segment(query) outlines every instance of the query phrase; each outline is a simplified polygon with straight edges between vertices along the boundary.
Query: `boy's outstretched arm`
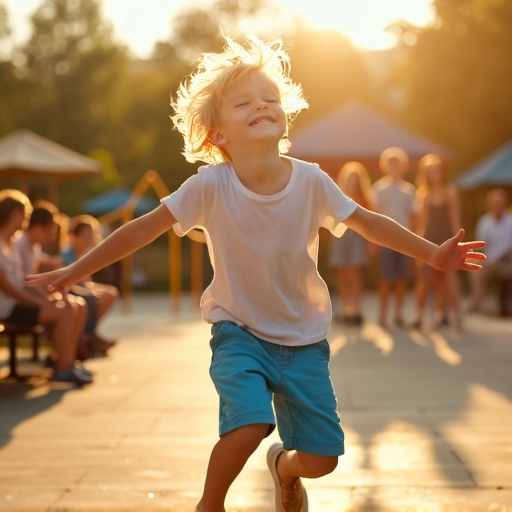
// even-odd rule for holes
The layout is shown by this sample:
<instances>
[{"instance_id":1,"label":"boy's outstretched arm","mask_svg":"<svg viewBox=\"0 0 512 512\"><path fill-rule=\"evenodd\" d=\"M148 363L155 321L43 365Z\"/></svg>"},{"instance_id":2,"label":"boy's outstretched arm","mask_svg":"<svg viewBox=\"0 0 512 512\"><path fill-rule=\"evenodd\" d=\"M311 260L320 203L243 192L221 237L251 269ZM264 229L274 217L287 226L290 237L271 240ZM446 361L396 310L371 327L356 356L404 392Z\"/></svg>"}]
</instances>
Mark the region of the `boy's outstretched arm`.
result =
<instances>
[{"instance_id":1,"label":"boy's outstretched arm","mask_svg":"<svg viewBox=\"0 0 512 512\"><path fill-rule=\"evenodd\" d=\"M71 286L86 276L91 275L101 269L125 257L151 242L160 235L171 228L177 222L166 206L160 205L151 212L143 216L133 220L120 227L77 261L66 267L50 272L26 276L28 286L44 286L51 290Z\"/></svg>"},{"instance_id":2,"label":"boy's outstretched arm","mask_svg":"<svg viewBox=\"0 0 512 512\"><path fill-rule=\"evenodd\" d=\"M347 227L359 233L371 242L384 246L407 255L415 259L423 261L440 271L471 270L481 270L480 262L485 259L485 255L472 250L485 246L485 242L481 241L468 242L462 243L464 236L464 230L460 230L456 235L439 246L415 234L388 217L370 211L358 206L352 215L344 221Z\"/></svg>"}]
</instances>

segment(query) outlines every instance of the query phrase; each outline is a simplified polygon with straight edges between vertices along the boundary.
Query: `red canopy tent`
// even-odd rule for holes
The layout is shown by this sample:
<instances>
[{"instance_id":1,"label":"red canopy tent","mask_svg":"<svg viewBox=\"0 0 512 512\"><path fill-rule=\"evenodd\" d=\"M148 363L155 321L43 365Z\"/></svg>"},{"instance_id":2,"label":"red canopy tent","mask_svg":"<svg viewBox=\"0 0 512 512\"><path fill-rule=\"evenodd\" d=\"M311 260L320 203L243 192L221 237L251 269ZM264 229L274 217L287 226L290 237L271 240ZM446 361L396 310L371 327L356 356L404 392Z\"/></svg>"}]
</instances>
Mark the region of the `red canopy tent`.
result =
<instances>
[{"instance_id":1,"label":"red canopy tent","mask_svg":"<svg viewBox=\"0 0 512 512\"><path fill-rule=\"evenodd\" d=\"M343 164L353 160L361 162L373 176L379 175L378 162L380 152L389 147L398 146L409 154L411 169L415 169L420 158L429 153L435 153L445 159L450 157L451 151L439 144L417 135L386 119L359 102L352 102L344 105L309 125L296 131L291 130L290 139L292 146L289 152L290 156L318 163L323 170L335 177Z\"/></svg>"}]
</instances>

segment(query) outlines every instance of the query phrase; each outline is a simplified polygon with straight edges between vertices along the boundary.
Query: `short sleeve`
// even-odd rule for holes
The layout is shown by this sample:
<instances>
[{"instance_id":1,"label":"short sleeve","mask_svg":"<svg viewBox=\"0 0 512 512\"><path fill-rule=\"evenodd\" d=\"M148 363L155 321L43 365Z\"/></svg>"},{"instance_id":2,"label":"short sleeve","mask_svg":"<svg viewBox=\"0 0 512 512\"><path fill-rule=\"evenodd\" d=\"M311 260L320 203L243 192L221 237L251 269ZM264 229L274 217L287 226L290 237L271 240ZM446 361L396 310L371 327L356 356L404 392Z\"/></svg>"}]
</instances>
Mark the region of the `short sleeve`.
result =
<instances>
[{"instance_id":1,"label":"short sleeve","mask_svg":"<svg viewBox=\"0 0 512 512\"><path fill-rule=\"evenodd\" d=\"M335 237L341 237L347 228L343 222L348 217L355 211L357 204L353 200L343 193L337 185L328 174L320 170L317 182L317 190L316 199L320 216L320 226L329 230Z\"/></svg>"},{"instance_id":2,"label":"short sleeve","mask_svg":"<svg viewBox=\"0 0 512 512\"><path fill-rule=\"evenodd\" d=\"M202 228L205 224L205 217L206 205L208 197L205 191L205 178L208 174L205 168L200 168L198 173L189 178L174 192L165 198L161 199L161 203L167 207L177 221L173 228L176 234L181 237L185 235L194 228Z\"/></svg>"}]
</instances>

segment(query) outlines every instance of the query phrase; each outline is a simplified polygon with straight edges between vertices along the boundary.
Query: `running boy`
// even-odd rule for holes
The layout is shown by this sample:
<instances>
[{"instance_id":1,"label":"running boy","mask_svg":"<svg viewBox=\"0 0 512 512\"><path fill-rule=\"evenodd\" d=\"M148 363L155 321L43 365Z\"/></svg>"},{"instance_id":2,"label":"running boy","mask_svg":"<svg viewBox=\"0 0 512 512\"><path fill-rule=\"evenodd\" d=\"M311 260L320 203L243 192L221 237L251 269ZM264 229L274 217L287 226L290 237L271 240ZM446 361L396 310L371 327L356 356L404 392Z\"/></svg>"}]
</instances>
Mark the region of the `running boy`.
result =
<instances>
[{"instance_id":1,"label":"running boy","mask_svg":"<svg viewBox=\"0 0 512 512\"><path fill-rule=\"evenodd\" d=\"M332 472L344 450L344 435L339 423L336 400L328 371L329 345L325 339L332 316L328 291L317 270L318 230L323 226L339 237L348 226L375 243L387 245L442 270L477 270L480 254L471 252L480 242L461 244L463 230L439 247L419 237L388 218L365 210L343 194L330 177L314 165L284 156L289 146L287 135L290 118L307 106L300 87L289 79L289 59L279 40L268 44L252 37L244 48L228 38L223 54L205 54L192 75L178 88L173 121L184 137L186 159L208 163L151 212L122 226L82 258L66 268L43 275L28 277L35 284L46 284L53 288L67 286L144 246L172 227L180 237L196 226L204 229L215 276L201 299L203 318L213 326L211 375L220 397L220 437L211 454L202 496L195 510L202 512L223 512L227 491L256 447L277 425L284 444L271 446L267 458L276 489L276 510L290 512L308 511L307 496L300 477L315 478Z\"/></svg>"}]
</instances>

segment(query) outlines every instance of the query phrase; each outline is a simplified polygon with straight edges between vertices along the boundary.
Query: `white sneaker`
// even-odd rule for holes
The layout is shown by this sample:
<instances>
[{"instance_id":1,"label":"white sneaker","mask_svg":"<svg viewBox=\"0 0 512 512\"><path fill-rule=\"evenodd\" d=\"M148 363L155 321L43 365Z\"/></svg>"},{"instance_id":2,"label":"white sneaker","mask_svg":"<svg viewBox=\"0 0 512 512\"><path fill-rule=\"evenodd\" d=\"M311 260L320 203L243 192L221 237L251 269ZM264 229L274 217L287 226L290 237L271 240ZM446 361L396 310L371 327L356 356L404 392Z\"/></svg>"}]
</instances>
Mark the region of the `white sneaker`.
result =
<instances>
[{"instance_id":1,"label":"white sneaker","mask_svg":"<svg viewBox=\"0 0 512 512\"><path fill-rule=\"evenodd\" d=\"M276 512L308 512L308 501L306 491L299 477L295 483L289 486L284 484L280 479L277 470L277 458L285 451L282 443L274 443L269 449L267 453L267 463L274 481L275 489L275 500Z\"/></svg>"}]
</instances>

